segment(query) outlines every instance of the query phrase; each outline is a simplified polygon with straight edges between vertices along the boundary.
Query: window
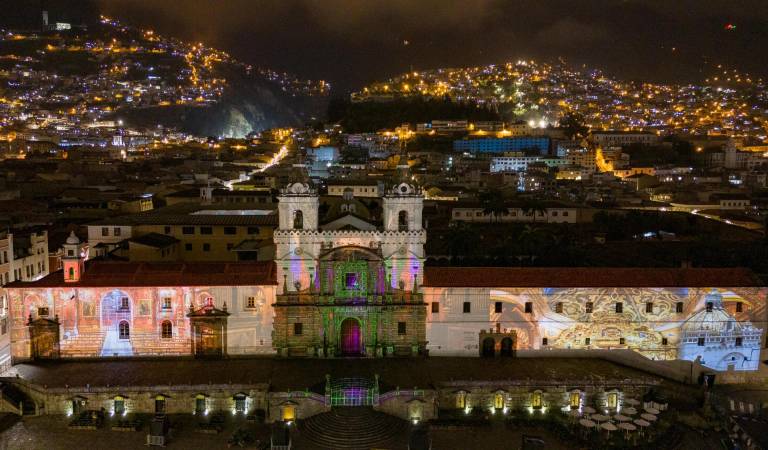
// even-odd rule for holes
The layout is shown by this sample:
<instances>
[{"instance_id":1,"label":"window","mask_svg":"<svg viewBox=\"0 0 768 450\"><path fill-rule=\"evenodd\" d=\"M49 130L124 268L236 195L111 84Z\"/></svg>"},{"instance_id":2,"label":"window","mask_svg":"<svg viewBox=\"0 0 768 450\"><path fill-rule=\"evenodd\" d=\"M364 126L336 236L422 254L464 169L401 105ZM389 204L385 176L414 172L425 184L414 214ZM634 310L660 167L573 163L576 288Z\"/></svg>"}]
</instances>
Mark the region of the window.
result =
<instances>
[{"instance_id":1,"label":"window","mask_svg":"<svg viewBox=\"0 0 768 450\"><path fill-rule=\"evenodd\" d=\"M494 305L494 312L497 313L502 313L503 308L503 304L504 303L496 301Z\"/></svg>"},{"instance_id":2,"label":"window","mask_svg":"<svg viewBox=\"0 0 768 450\"><path fill-rule=\"evenodd\" d=\"M101 235L104 236L109 236L109 228L107 227L102 227L101 231Z\"/></svg>"},{"instance_id":3,"label":"window","mask_svg":"<svg viewBox=\"0 0 768 450\"><path fill-rule=\"evenodd\" d=\"M398 213L398 230L401 231L408 231L409 228L408 223L408 215L407 211L403 210Z\"/></svg>"},{"instance_id":4,"label":"window","mask_svg":"<svg viewBox=\"0 0 768 450\"><path fill-rule=\"evenodd\" d=\"M704 346L705 344L705 338L703 337L699 337L697 341L697 345L700 346Z\"/></svg>"},{"instance_id":5,"label":"window","mask_svg":"<svg viewBox=\"0 0 768 450\"><path fill-rule=\"evenodd\" d=\"M466 406L466 392L458 392L456 398L456 407L460 409L464 409Z\"/></svg>"},{"instance_id":6,"label":"window","mask_svg":"<svg viewBox=\"0 0 768 450\"><path fill-rule=\"evenodd\" d=\"M585 345L590 345L591 341L592 340L588 337L586 338L585 339Z\"/></svg>"},{"instance_id":7,"label":"window","mask_svg":"<svg viewBox=\"0 0 768 450\"><path fill-rule=\"evenodd\" d=\"M164 233L167 234L171 234L171 226L165 226L164 229Z\"/></svg>"},{"instance_id":8,"label":"window","mask_svg":"<svg viewBox=\"0 0 768 450\"><path fill-rule=\"evenodd\" d=\"M563 216L567 217L569 214L569 212L567 211L563 211L562 216Z\"/></svg>"},{"instance_id":9,"label":"window","mask_svg":"<svg viewBox=\"0 0 768 450\"><path fill-rule=\"evenodd\" d=\"M358 273L354 272L349 272L345 274L345 283L346 289L350 290L354 290L359 289L359 280Z\"/></svg>"},{"instance_id":10,"label":"window","mask_svg":"<svg viewBox=\"0 0 768 450\"><path fill-rule=\"evenodd\" d=\"M171 309L172 307L172 298L170 297L164 297L162 300L162 308L165 309Z\"/></svg>"},{"instance_id":11,"label":"window","mask_svg":"<svg viewBox=\"0 0 768 450\"><path fill-rule=\"evenodd\" d=\"M712 312L713 310L713 306L714 306L713 302L707 302L706 305L706 312Z\"/></svg>"},{"instance_id":12,"label":"window","mask_svg":"<svg viewBox=\"0 0 768 450\"><path fill-rule=\"evenodd\" d=\"M585 306L585 312L588 313L592 313L593 311L593 303L591 302L587 302Z\"/></svg>"},{"instance_id":13,"label":"window","mask_svg":"<svg viewBox=\"0 0 768 450\"><path fill-rule=\"evenodd\" d=\"M617 302L615 305L615 312L618 313L623 313L623 303L621 302Z\"/></svg>"},{"instance_id":14,"label":"window","mask_svg":"<svg viewBox=\"0 0 768 450\"><path fill-rule=\"evenodd\" d=\"M203 251L208 252L211 250L211 246L210 243L204 243L203 246Z\"/></svg>"},{"instance_id":15,"label":"window","mask_svg":"<svg viewBox=\"0 0 768 450\"><path fill-rule=\"evenodd\" d=\"M302 335L303 333L303 324L299 322L295 323L294 324L294 335Z\"/></svg>"},{"instance_id":16,"label":"window","mask_svg":"<svg viewBox=\"0 0 768 450\"><path fill-rule=\"evenodd\" d=\"M120 236L121 234L121 228L116 227L113 229L114 235L115 236Z\"/></svg>"},{"instance_id":17,"label":"window","mask_svg":"<svg viewBox=\"0 0 768 450\"><path fill-rule=\"evenodd\" d=\"M618 405L618 393L614 392L609 392L606 399L607 408L612 409L616 409Z\"/></svg>"},{"instance_id":18,"label":"window","mask_svg":"<svg viewBox=\"0 0 768 450\"><path fill-rule=\"evenodd\" d=\"M203 235L211 235L213 234L213 230L212 227L200 227L200 234Z\"/></svg>"},{"instance_id":19,"label":"window","mask_svg":"<svg viewBox=\"0 0 768 450\"><path fill-rule=\"evenodd\" d=\"M619 337L619 344L621 345L625 345L625 338L621 337L620 339Z\"/></svg>"},{"instance_id":20,"label":"window","mask_svg":"<svg viewBox=\"0 0 768 450\"><path fill-rule=\"evenodd\" d=\"M125 413L125 401L123 397L119 396L118 396L114 398L114 413L117 415L121 415Z\"/></svg>"},{"instance_id":21,"label":"window","mask_svg":"<svg viewBox=\"0 0 768 450\"><path fill-rule=\"evenodd\" d=\"M558 313L563 313L563 302L557 302L555 306L555 312Z\"/></svg>"},{"instance_id":22,"label":"window","mask_svg":"<svg viewBox=\"0 0 768 450\"><path fill-rule=\"evenodd\" d=\"M683 313L683 302L677 302L676 305L676 313Z\"/></svg>"},{"instance_id":23,"label":"window","mask_svg":"<svg viewBox=\"0 0 768 450\"><path fill-rule=\"evenodd\" d=\"M532 313L532 302L525 302L525 304L524 309L525 313Z\"/></svg>"},{"instance_id":24,"label":"window","mask_svg":"<svg viewBox=\"0 0 768 450\"><path fill-rule=\"evenodd\" d=\"M162 322L161 329L161 337L164 339L168 339L172 338L173 334L172 329L172 322L167 320Z\"/></svg>"},{"instance_id":25,"label":"window","mask_svg":"<svg viewBox=\"0 0 768 450\"><path fill-rule=\"evenodd\" d=\"M130 309L130 302L128 297L121 297L121 301L120 308L122 310L126 310Z\"/></svg>"},{"instance_id":26,"label":"window","mask_svg":"<svg viewBox=\"0 0 768 450\"><path fill-rule=\"evenodd\" d=\"M236 227L228 226L230 227L224 227L224 229L223 230L225 235L235 235L237 231Z\"/></svg>"},{"instance_id":27,"label":"window","mask_svg":"<svg viewBox=\"0 0 768 450\"><path fill-rule=\"evenodd\" d=\"M259 234L260 231L258 227L252 226L247 228L247 233L250 234Z\"/></svg>"},{"instance_id":28,"label":"window","mask_svg":"<svg viewBox=\"0 0 768 450\"><path fill-rule=\"evenodd\" d=\"M165 397L161 395L158 395L155 400L155 413L157 414L161 414L165 412Z\"/></svg>"},{"instance_id":29,"label":"window","mask_svg":"<svg viewBox=\"0 0 768 450\"><path fill-rule=\"evenodd\" d=\"M187 243L185 244L184 245L184 251L191 252L192 250L192 244L188 243Z\"/></svg>"},{"instance_id":30,"label":"window","mask_svg":"<svg viewBox=\"0 0 768 450\"><path fill-rule=\"evenodd\" d=\"M463 313L470 313L471 311L471 302L463 302Z\"/></svg>"},{"instance_id":31,"label":"window","mask_svg":"<svg viewBox=\"0 0 768 450\"><path fill-rule=\"evenodd\" d=\"M548 338L544 337L543 339L542 337L542 346L547 346L548 344Z\"/></svg>"},{"instance_id":32,"label":"window","mask_svg":"<svg viewBox=\"0 0 768 450\"><path fill-rule=\"evenodd\" d=\"M39 307L38 310L38 316L44 317L49 315L49 308L47 307Z\"/></svg>"},{"instance_id":33,"label":"window","mask_svg":"<svg viewBox=\"0 0 768 450\"><path fill-rule=\"evenodd\" d=\"M664 346L668 345L668 338L664 337L663 339L662 337L662 342L660 343Z\"/></svg>"},{"instance_id":34,"label":"window","mask_svg":"<svg viewBox=\"0 0 768 450\"><path fill-rule=\"evenodd\" d=\"M126 321L121 321L119 324L119 339L129 339L130 337L130 327L128 322Z\"/></svg>"},{"instance_id":35,"label":"window","mask_svg":"<svg viewBox=\"0 0 768 450\"><path fill-rule=\"evenodd\" d=\"M737 302L736 305L736 312L743 312L743 303L741 302Z\"/></svg>"},{"instance_id":36,"label":"window","mask_svg":"<svg viewBox=\"0 0 768 450\"><path fill-rule=\"evenodd\" d=\"M737 347L741 347L743 342L743 338L741 337L736 337L735 340L735 346Z\"/></svg>"},{"instance_id":37,"label":"window","mask_svg":"<svg viewBox=\"0 0 768 450\"><path fill-rule=\"evenodd\" d=\"M431 312L434 313L439 313L439 302L431 302Z\"/></svg>"},{"instance_id":38,"label":"window","mask_svg":"<svg viewBox=\"0 0 768 450\"><path fill-rule=\"evenodd\" d=\"M298 210L294 212L293 223L293 229L297 229L299 230L303 229L303 212L300 210Z\"/></svg>"},{"instance_id":39,"label":"window","mask_svg":"<svg viewBox=\"0 0 768 450\"><path fill-rule=\"evenodd\" d=\"M195 410L196 414L201 415L199 414L204 414L207 408L206 407L206 398L202 395L197 395L195 401Z\"/></svg>"},{"instance_id":40,"label":"window","mask_svg":"<svg viewBox=\"0 0 768 450\"><path fill-rule=\"evenodd\" d=\"M645 308L645 312L648 313L653 313L653 303L651 302L647 302Z\"/></svg>"},{"instance_id":41,"label":"window","mask_svg":"<svg viewBox=\"0 0 768 450\"><path fill-rule=\"evenodd\" d=\"M186 226L182 227L182 234L189 235L193 235L194 233L194 227L190 226Z\"/></svg>"},{"instance_id":42,"label":"window","mask_svg":"<svg viewBox=\"0 0 768 450\"><path fill-rule=\"evenodd\" d=\"M504 395L500 393L496 393L494 397L494 408L497 409L503 409L505 401L504 400Z\"/></svg>"},{"instance_id":43,"label":"window","mask_svg":"<svg viewBox=\"0 0 768 450\"><path fill-rule=\"evenodd\" d=\"M406 335L407 326L406 328L406 322L398 322L398 335Z\"/></svg>"},{"instance_id":44,"label":"window","mask_svg":"<svg viewBox=\"0 0 768 450\"><path fill-rule=\"evenodd\" d=\"M576 391L569 393L569 405L571 409L578 409L580 406L581 401L581 397L580 392Z\"/></svg>"},{"instance_id":45,"label":"window","mask_svg":"<svg viewBox=\"0 0 768 450\"><path fill-rule=\"evenodd\" d=\"M247 308L251 309L256 308L256 300L254 296L249 296L247 299L246 304L246 308Z\"/></svg>"},{"instance_id":46,"label":"window","mask_svg":"<svg viewBox=\"0 0 768 450\"><path fill-rule=\"evenodd\" d=\"M75 271L74 267L70 267L68 273L68 277L70 280L74 280L75 278Z\"/></svg>"},{"instance_id":47,"label":"window","mask_svg":"<svg viewBox=\"0 0 768 450\"><path fill-rule=\"evenodd\" d=\"M535 391L532 395L531 403L531 407L535 409L539 409L542 408L542 392L540 391Z\"/></svg>"}]
</instances>

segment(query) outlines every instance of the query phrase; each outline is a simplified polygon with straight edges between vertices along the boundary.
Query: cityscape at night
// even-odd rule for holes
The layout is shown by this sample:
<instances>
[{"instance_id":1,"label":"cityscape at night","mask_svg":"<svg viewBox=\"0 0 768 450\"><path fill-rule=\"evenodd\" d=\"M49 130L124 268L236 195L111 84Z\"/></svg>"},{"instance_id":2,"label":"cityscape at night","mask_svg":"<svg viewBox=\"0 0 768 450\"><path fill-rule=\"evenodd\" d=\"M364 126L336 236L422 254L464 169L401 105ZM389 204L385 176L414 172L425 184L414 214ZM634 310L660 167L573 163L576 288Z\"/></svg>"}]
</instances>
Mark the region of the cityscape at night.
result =
<instances>
[{"instance_id":1,"label":"cityscape at night","mask_svg":"<svg viewBox=\"0 0 768 450\"><path fill-rule=\"evenodd\" d=\"M246 448L282 450L667 449L671 450L768 449L768 72L763 62L768 42L768 5L761 1L505 0L0 0L0 349L0 449Z\"/></svg>"}]
</instances>

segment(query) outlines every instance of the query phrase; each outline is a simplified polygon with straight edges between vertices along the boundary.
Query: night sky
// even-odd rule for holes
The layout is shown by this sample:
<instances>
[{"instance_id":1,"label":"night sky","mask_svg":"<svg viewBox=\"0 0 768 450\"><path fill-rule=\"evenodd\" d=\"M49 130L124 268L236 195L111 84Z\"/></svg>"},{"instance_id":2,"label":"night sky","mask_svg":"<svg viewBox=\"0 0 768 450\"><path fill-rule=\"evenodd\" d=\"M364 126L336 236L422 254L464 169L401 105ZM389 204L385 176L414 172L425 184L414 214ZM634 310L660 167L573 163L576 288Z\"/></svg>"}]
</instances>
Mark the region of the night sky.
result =
<instances>
[{"instance_id":1,"label":"night sky","mask_svg":"<svg viewBox=\"0 0 768 450\"><path fill-rule=\"evenodd\" d=\"M181 38L203 42L224 49L245 62L291 72L303 77L327 79L342 91L407 70L496 63L521 58L533 58L551 61L561 56L575 66L582 64L605 69L609 74L624 78L665 82L698 81L711 74L718 63L759 76L768 77L768 0L663 0L657 1L615 0L269 0L48 0L46 8L73 21L101 12ZM11 22L33 10L36 0L0 0L3 11L14 11L0 21ZM736 29L725 29L728 24L734 24Z\"/></svg>"}]
</instances>

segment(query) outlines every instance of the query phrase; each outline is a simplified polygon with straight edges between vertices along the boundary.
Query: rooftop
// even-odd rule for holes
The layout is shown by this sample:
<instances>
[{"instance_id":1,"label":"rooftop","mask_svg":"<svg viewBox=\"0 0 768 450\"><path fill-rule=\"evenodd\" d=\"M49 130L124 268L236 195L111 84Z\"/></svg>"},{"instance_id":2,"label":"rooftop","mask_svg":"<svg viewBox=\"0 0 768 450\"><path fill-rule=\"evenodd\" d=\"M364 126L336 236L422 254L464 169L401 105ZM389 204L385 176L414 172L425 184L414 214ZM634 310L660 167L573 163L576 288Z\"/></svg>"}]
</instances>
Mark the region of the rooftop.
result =
<instances>
[{"instance_id":1,"label":"rooftop","mask_svg":"<svg viewBox=\"0 0 768 450\"><path fill-rule=\"evenodd\" d=\"M758 287L764 285L753 272L744 268L624 268L578 267L549 268L541 267L519 268L515 267L425 267L425 287L549 287L553 288L586 287L738 287Z\"/></svg>"},{"instance_id":2,"label":"rooftop","mask_svg":"<svg viewBox=\"0 0 768 450\"><path fill-rule=\"evenodd\" d=\"M251 214L243 213L242 204L227 204L201 205L193 203L182 203L142 213L104 219L88 224L92 226L106 226L169 225L197 225L240 226L277 226L278 218L275 213L266 214L260 209L258 214ZM233 211L229 214L222 214L226 210Z\"/></svg>"}]
</instances>

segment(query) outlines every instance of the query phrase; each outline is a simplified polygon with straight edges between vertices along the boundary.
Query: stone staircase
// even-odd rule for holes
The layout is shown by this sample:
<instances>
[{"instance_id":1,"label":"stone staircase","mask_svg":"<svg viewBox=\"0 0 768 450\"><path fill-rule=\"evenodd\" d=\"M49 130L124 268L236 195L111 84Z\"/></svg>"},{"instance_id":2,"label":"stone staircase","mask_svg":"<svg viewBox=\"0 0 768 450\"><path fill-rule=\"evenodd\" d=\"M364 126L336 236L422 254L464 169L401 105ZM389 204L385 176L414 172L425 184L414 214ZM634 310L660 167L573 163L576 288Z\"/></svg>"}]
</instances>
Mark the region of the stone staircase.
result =
<instances>
[{"instance_id":1,"label":"stone staircase","mask_svg":"<svg viewBox=\"0 0 768 450\"><path fill-rule=\"evenodd\" d=\"M19 416L32 415L37 415L37 410L35 402L25 393L14 384L6 381L0 381L0 403L2 403L1 410L19 415Z\"/></svg>"},{"instance_id":2,"label":"stone staircase","mask_svg":"<svg viewBox=\"0 0 768 450\"><path fill-rule=\"evenodd\" d=\"M300 420L298 425L300 438L322 449L352 449L356 450L381 449L405 449L409 432L409 423L399 418L374 410L370 407L362 406L358 407L337 407L328 412L315 415L304 420Z\"/></svg>"}]
</instances>

